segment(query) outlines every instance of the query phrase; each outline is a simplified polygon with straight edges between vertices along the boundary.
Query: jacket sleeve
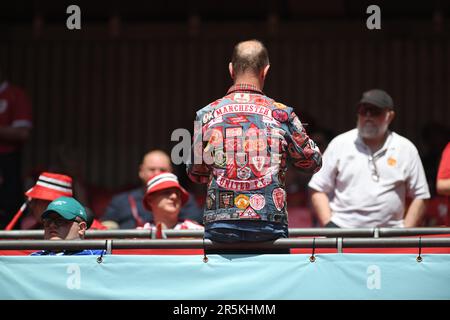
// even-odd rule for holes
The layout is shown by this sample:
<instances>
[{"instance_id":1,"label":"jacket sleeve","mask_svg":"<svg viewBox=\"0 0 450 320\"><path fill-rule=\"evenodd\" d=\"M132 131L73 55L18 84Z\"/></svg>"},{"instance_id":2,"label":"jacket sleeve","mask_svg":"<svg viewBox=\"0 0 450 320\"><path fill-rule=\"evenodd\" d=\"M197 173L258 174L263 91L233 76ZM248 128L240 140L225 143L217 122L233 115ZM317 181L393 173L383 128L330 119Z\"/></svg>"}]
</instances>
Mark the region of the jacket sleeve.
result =
<instances>
[{"instance_id":1,"label":"jacket sleeve","mask_svg":"<svg viewBox=\"0 0 450 320\"><path fill-rule=\"evenodd\" d=\"M204 184L209 182L210 178L210 170L209 166L205 163L203 155L203 151L205 146L203 139L202 117L200 112L198 112L194 123L194 131L193 142L191 148L191 155L186 164L187 170L187 174L192 181L196 183Z\"/></svg>"},{"instance_id":2,"label":"jacket sleeve","mask_svg":"<svg viewBox=\"0 0 450 320\"><path fill-rule=\"evenodd\" d=\"M322 156L319 149L313 140L309 138L302 124L297 115L293 112L291 112L287 125L288 129L286 135L286 140L288 144L288 159L290 159L293 164L293 166L304 172L313 173L319 171L322 165Z\"/></svg>"}]
</instances>

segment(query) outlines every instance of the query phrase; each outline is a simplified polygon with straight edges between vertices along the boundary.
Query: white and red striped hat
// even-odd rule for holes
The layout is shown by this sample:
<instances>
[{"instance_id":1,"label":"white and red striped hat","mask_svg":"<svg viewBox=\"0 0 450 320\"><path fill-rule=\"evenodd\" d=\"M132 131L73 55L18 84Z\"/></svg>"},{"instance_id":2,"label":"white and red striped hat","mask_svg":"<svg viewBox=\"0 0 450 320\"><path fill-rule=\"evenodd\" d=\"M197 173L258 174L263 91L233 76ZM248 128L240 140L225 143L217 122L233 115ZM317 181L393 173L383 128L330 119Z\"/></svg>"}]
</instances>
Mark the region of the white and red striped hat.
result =
<instances>
[{"instance_id":1,"label":"white and red striped hat","mask_svg":"<svg viewBox=\"0 0 450 320\"><path fill-rule=\"evenodd\" d=\"M188 201L189 197L189 193L180 185L176 176L172 173L165 172L154 176L148 180L146 185L147 189L146 193L144 197L143 204L146 209L151 210L147 204L147 199L149 195L159 191L171 188L176 188L181 191L181 195L182 205L183 205Z\"/></svg>"},{"instance_id":2,"label":"white and red striped hat","mask_svg":"<svg viewBox=\"0 0 450 320\"><path fill-rule=\"evenodd\" d=\"M72 178L66 175L51 173L47 172L43 172L39 177L35 185L25 193L26 196L32 198L52 201L62 196L66 196L71 197L73 193L72 190Z\"/></svg>"}]
</instances>

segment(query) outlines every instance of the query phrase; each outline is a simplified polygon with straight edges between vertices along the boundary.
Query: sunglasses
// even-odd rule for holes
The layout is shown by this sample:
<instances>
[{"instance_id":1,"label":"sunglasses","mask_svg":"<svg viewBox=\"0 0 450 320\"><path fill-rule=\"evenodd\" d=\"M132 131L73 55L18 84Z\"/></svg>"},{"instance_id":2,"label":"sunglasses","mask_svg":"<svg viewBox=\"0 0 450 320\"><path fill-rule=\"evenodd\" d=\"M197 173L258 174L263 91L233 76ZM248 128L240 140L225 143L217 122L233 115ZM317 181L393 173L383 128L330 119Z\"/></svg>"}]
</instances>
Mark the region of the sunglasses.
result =
<instances>
[{"instance_id":1,"label":"sunglasses","mask_svg":"<svg viewBox=\"0 0 450 320\"><path fill-rule=\"evenodd\" d=\"M369 105L360 105L358 109L358 114L362 116L366 116L369 115L374 117L378 117L384 114L386 110L385 108L380 108L375 106Z\"/></svg>"}]
</instances>

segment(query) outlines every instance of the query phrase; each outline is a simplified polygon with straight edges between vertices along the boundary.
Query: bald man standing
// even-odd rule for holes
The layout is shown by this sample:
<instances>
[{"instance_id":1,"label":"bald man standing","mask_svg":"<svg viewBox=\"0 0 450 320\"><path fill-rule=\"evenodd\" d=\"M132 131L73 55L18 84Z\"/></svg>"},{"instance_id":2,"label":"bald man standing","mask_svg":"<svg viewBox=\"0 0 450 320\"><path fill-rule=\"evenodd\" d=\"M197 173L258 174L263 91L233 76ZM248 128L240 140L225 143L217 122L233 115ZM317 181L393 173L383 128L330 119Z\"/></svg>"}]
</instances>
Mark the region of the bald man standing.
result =
<instances>
[{"instance_id":1,"label":"bald man standing","mask_svg":"<svg viewBox=\"0 0 450 320\"><path fill-rule=\"evenodd\" d=\"M293 109L266 96L262 91L270 65L267 50L260 41L251 40L239 43L235 46L229 68L230 75L234 83L223 98L216 100L197 112L196 127L200 125L203 136L199 134L194 136L193 156L187 168L190 179L198 183L207 183L206 208L204 215L205 238L220 242L252 242L267 241L288 237L288 222L285 185L285 179L288 161L300 171L314 173L321 168L321 154L315 143L309 138L302 124ZM211 250L210 253L265 253L265 250L246 250ZM268 253L289 253L289 249L276 251L269 249Z\"/></svg>"},{"instance_id":2,"label":"bald man standing","mask_svg":"<svg viewBox=\"0 0 450 320\"><path fill-rule=\"evenodd\" d=\"M144 155L142 162L139 167L138 175L142 183L141 187L119 194L112 199L101 219L104 225L112 229L118 228L123 229L132 229L137 227L141 227L147 222L153 222L153 216L151 212L144 208L143 201L147 182L151 177L164 172L172 172L173 170L170 158L163 150L153 150ZM193 196L191 196L186 204L182 208L179 217L182 219L189 219L198 222L202 222L202 211L197 205Z\"/></svg>"}]
</instances>

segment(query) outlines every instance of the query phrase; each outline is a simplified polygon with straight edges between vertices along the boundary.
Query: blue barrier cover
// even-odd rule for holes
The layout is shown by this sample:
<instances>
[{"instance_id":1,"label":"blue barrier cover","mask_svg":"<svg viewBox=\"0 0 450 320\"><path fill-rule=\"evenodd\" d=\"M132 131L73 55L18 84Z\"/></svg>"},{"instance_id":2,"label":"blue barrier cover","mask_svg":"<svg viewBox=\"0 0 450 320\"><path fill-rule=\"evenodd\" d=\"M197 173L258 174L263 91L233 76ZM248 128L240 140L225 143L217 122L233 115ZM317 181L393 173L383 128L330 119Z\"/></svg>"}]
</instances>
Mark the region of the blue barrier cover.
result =
<instances>
[{"instance_id":1,"label":"blue barrier cover","mask_svg":"<svg viewBox=\"0 0 450 320\"><path fill-rule=\"evenodd\" d=\"M235 255L223 256L210 254L208 263L203 262L203 257L199 255L168 256L136 255L109 255L103 257L103 262L98 264L96 256L0 256L0 299L143 299L174 300L246 300L339 299L450 299L450 254L433 254L423 255L423 261L418 263L414 254L328 254L316 255L316 262L310 263L308 255L301 254L283 255L272 255L240 256Z\"/></svg>"}]
</instances>

